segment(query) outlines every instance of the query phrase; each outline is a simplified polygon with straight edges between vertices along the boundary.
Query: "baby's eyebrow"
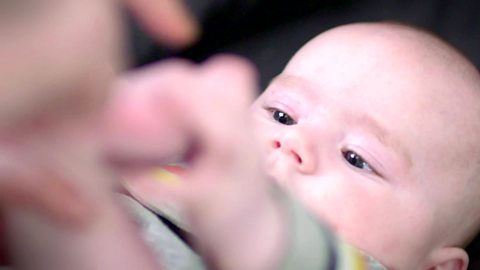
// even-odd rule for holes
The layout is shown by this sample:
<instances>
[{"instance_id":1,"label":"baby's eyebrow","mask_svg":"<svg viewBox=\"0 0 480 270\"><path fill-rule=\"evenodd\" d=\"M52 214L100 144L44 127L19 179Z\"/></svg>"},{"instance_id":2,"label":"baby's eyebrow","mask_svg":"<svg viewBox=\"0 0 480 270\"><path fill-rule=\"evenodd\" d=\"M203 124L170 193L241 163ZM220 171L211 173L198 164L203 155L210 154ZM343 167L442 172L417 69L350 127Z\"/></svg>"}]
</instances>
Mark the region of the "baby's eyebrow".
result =
<instances>
[{"instance_id":1,"label":"baby's eyebrow","mask_svg":"<svg viewBox=\"0 0 480 270\"><path fill-rule=\"evenodd\" d=\"M377 139L383 144L390 147L399 154L404 161L407 166L411 168L412 161L407 148L403 145L399 139L393 136L387 130L380 122L370 115L362 112L357 112L347 111L345 114L345 118L347 122L353 122L357 125L360 125L365 128L372 132Z\"/></svg>"}]
</instances>

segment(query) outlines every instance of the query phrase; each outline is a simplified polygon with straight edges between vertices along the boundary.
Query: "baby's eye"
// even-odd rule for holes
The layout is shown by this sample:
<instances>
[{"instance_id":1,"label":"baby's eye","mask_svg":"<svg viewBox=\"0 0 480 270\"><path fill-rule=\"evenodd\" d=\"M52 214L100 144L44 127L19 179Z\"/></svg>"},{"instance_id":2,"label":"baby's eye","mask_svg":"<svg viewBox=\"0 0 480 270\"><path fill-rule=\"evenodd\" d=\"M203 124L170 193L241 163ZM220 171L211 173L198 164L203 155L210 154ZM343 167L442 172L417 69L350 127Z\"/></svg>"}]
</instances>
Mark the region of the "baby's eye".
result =
<instances>
[{"instance_id":1,"label":"baby's eye","mask_svg":"<svg viewBox=\"0 0 480 270\"><path fill-rule=\"evenodd\" d=\"M347 150L342 153L346 161L352 165L353 166L363 170L368 170L366 171L372 172L374 171L372 167L358 154L350 150Z\"/></svg>"},{"instance_id":2,"label":"baby's eye","mask_svg":"<svg viewBox=\"0 0 480 270\"><path fill-rule=\"evenodd\" d=\"M290 116L286 113L277 109L271 109L273 119L281 124L286 125L292 125L296 124L296 121Z\"/></svg>"}]
</instances>

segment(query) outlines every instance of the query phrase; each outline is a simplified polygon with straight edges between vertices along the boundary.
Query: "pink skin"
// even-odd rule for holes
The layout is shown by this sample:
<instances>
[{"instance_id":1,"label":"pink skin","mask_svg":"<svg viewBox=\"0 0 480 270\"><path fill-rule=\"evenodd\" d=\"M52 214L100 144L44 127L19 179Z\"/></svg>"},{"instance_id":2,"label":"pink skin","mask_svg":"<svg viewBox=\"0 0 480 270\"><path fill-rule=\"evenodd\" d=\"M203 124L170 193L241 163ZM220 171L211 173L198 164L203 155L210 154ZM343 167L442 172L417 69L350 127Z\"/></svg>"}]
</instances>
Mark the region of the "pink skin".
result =
<instances>
[{"instance_id":1,"label":"pink skin","mask_svg":"<svg viewBox=\"0 0 480 270\"><path fill-rule=\"evenodd\" d=\"M83 159L97 161L98 149L91 136L92 121L104 101L114 77L124 62L118 5L122 2L128 5L156 38L173 47L185 46L197 37L198 27L183 7L181 0L127 0L41 1L3 1L0 5L0 60L0 147L1 151L0 174L0 204L2 211L0 218L0 266L5 262L5 220L12 218L3 214L14 208L27 209L53 220L56 226L74 227L91 223L98 205L92 206L92 197L82 193L78 186L84 184L81 180L74 180L66 169L48 157L54 152L61 156L67 148ZM84 238L95 246L95 241L116 247L115 242L105 241L115 233L110 230L110 226L125 219L116 206L108 205L110 212L93 231L85 232ZM96 184L108 185L105 174L109 168L95 166L87 169L73 168L84 177L90 173L102 175ZM49 234L40 234L48 240L56 240L54 234L62 234L64 227ZM142 244L132 233L132 249L142 250ZM45 242L39 251L58 248L57 242L52 244ZM24 248L9 250L10 255L29 254ZM119 231L132 231L131 224L116 226ZM41 224L30 231L34 232L46 224ZM103 269L118 269L111 265ZM25 239L14 237L19 243ZM149 267L130 267L123 265L129 269ZM107 202L112 198L101 197ZM33 265L34 269L39 269L40 265ZM107 193L107 188L98 188ZM66 178L77 183L65 181ZM150 262L145 260L144 266Z\"/></svg>"},{"instance_id":2,"label":"pink skin","mask_svg":"<svg viewBox=\"0 0 480 270\"><path fill-rule=\"evenodd\" d=\"M84 116L94 110L104 99L109 82L113 79L114 72L119 68L123 59L119 45L120 36L119 21L111 0L99 2L88 0L82 2L66 1L47 3L38 3L28 2L13 4L21 7L3 9L0 21L0 35L9 37L0 44L0 57L3 61L0 65L0 73L3 78L0 82L1 98L0 124L4 133L6 125L18 125L23 121L27 122L35 119L42 118L51 122L65 116ZM4 89L16 89L16 91L8 91ZM37 4L43 7L38 9Z\"/></svg>"},{"instance_id":3,"label":"pink skin","mask_svg":"<svg viewBox=\"0 0 480 270\"><path fill-rule=\"evenodd\" d=\"M91 125L91 121L103 103L115 74L122 67L124 60L122 42L121 24L118 15L118 6L122 1L131 8L141 21L156 38L174 47L183 46L193 41L198 33L198 27L183 6L181 0L132 0L66 1L3 1L0 5L0 36L4 37L0 45L0 141L3 155L10 155L7 162L0 163L0 174L5 178L22 178L22 181L0 181L0 204L11 203L36 208L43 213L60 220L70 220L74 223L81 219L82 214L69 206L79 199L74 188L64 183L56 183L57 193L37 186L48 186L44 180L24 179L27 171L39 178L38 168L30 167L26 171L26 154L18 150L16 145L12 145L12 137L20 145L25 141L36 141L41 144L43 136L51 137L56 136L63 137L62 133L76 125L83 125L69 132L75 133L79 130L85 131L84 125ZM65 200L64 204L54 203L58 200ZM68 197L73 200L67 204Z\"/></svg>"},{"instance_id":4,"label":"pink skin","mask_svg":"<svg viewBox=\"0 0 480 270\"><path fill-rule=\"evenodd\" d=\"M298 52L280 75L276 78L252 107L256 131L264 147L268 172L294 194L344 238L358 247L375 256L393 269L428 269L451 258L448 269L465 269L468 259L462 249L448 248L452 243L444 221L459 209L459 196L468 185L466 180L473 172L474 164L463 158L465 165L458 166L456 160L461 159L473 138L466 133L469 128L479 128L470 124L456 131L445 127L462 119L472 119L478 107L468 99L479 100L470 91L469 81L445 68L444 62L434 60L414 42L407 42L408 31L391 31L386 27L371 25L356 25L332 31L313 40ZM280 124L273 116L277 109L287 114L295 121L294 125ZM351 150L364 159L353 166L343 154ZM453 84L458 89L466 88L465 93L453 93L449 89ZM465 145L456 140L460 137L465 138ZM419 57L424 58L422 65L417 64ZM459 145L457 149L452 149L451 145ZM431 81L432 78L449 78Z\"/></svg>"},{"instance_id":5,"label":"pink skin","mask_svg":"<svg viewBox=\"0 0 480 270\"><path fill-rule=\"evenodd\" d=\"M130 8L149 31L158 39L172 47L179 47L187 45L195 39L199 32L198 26L184 7L181 0L117 0L94 1L89 0L80 2L70 1L36 2L16 1L2 2L0 16L0 36L5 37L0 44L0 73L2 77L0 81L0 129L41 118L50 122L57 121L66 115L82 116L96 110L104 99L115 72L123 65L124 59L121 37L120 21L117 16L118 7L122 2Z\"/></svg>"},{"instance_id":6,"label":"pink skin","mask_svg":"<svg viewBox=\"0 0 480 270\"><path fill-rule=\"evenodd\" d=\"M0 35L5 38L0 45L0 147L1 151L0 178L0 188L1 226L0 245L9 244L0 250L0 263L8 262L3 258L3 252L8 252L8 261L16 269L159 269L157 263L135 231L135 227L127 219L110 193L111 184L109 171L98 159L98 150L91 135L92 119L103 101L116 70L121 67L119 18L113 1L87 0L83 1L64 0L60 1L13 1L1 8L0 25Z\"/></svg>"},{"instance_id":7,"label":"pink skin","mask_svg":"<svg viewBox=\"0 0 480 270\"><path fill-rule=\"evenodd\" d=\"M113 79L114 71L118 69L121 61L119 43L120 34L117 14L111 1L86 0L82 1L22 1L2 2L0 21L0 36L4 37L0 45L0 143L2 161L0 165L0 205L3 211L0 216L1 227L0 238L0 246L5 245L4 214L9 208L35 209L39 213L62 224L82 224L92 216L91 206L75 185L63 180L70 173L46 156L53 152L62 153L63 144L73 136L70 147L78 147L78 156L94 158L83 150L93 147L90 137L86 136L88 123L98 107L103 101L107 91L107 84ZM81 141L85 148L78 145L76 141ZM0 259L5 254L0 251Z\"/></svg>"},{"instance_id":8,"label":"pink skin","mask_svg":"<svg viewBox=\"0 0 480 270\"><path fill-rule=\"evenodd\" d=\"M274 269L283 253L285 237L283 215L269 193L269 184L262 171L251 133L237 130L250 130L246 116L256 86L251 66L243 60L232 57L215 57L200 66L175 60L148 67L125 77L113 98L108 102L104 131L108 139L105 150L117 158L123 158L123 164L131 165L120 168L127 181L127 188L144 202L154 206L156 202L165 200L179 204L195 236L196 246L220 269ZM172 185L153 179L150 171L168 158L180 157L189 149L191 154L189 169L183 174L181 182Z\"/></svg>"}]
</instances>

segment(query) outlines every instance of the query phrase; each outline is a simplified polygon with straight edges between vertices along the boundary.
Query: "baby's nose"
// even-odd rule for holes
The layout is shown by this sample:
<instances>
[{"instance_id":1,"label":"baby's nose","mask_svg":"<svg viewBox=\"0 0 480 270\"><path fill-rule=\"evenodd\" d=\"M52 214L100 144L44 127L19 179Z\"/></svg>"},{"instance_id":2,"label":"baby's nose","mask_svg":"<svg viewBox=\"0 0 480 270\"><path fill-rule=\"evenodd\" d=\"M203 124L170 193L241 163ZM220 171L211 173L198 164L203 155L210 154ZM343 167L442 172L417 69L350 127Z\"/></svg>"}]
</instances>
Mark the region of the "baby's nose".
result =
<instances>
[{"instance_id":1,"label":"baby's nose","mask_svg":"<svg viewBox=\"0 0 480 270\"><path fill-rule=\"evenodd\" d=\"M296 138L291 136L285 136L284 138L278 139L273 140L272 145L273 149L281 151L285 155L287 155L287 159L293 166L297 171L303 174L311 174L315 172L317 162L315 153L313 148L300 138Z\"/></svg>"}]
</instances>

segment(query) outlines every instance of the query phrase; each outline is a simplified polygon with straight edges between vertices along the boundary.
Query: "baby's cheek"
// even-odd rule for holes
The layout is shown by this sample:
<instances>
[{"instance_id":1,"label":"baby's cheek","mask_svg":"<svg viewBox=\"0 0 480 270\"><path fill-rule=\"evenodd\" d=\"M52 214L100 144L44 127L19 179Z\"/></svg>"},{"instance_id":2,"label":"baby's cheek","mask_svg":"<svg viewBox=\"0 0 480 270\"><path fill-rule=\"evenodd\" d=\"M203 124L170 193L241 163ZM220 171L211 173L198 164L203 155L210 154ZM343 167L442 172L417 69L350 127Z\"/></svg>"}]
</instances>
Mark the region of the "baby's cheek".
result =
<instances>
[{"instance_id":1,"label":"baby's cheek","mask_svg":"<svg viewBox=\"0 0 480 270\"><path fill-rule=\"evenodd\" d=\"M395 193L392 189L379 187L372 190L365 190L361 193L350 193L350 197L342 201L337 201L338 209L328 209L327 217L339 235L355 246L380 259L388 263L395 265L397 261L405 257L416 258L416 256L425 250L429 240L428 236L429 230L427 214L422 204L410 197ZM403 256L398 256L398 254L403 254Z\"/></svg>"},{"instance_id":2,"label":"baby's cheek","mask_svg":"<svg viewBox=\"0 0 480 270\"><path fill-rule=\"evenodd\" d=\"M314 180L298 181L298 187L296 190L296 194L311 211L335 230L339 234L355 244L364 242L363 237L373 232L379 232L389 227L385 223L390 219L388 216L391 211L391 200L388 196L380 193L381 189L368 184L357 181L359 179L346 179L339 175L331 175L331 176L320 177Z\"/></svg>"},{"instance_id":3,"label":"baby's cheek","mask_svg":"<svg viewBox=\"0 0 480 270\"><path fill-rule=\"evenodd\" d=\"M301 177L295 180L294 192L297 198L318 217L327 223L332 227L337 228L342 226L351 214L350 207L348 207L351 203L352 193L355 193L354 189L346 189L342 180L336 175L327 176L307 177Z\"/></svg>"}]
</instances>

